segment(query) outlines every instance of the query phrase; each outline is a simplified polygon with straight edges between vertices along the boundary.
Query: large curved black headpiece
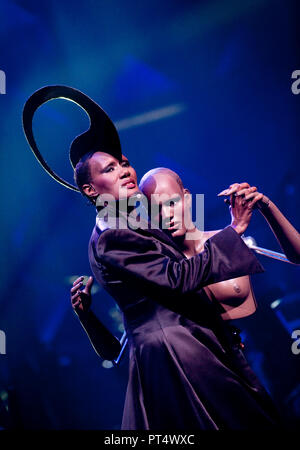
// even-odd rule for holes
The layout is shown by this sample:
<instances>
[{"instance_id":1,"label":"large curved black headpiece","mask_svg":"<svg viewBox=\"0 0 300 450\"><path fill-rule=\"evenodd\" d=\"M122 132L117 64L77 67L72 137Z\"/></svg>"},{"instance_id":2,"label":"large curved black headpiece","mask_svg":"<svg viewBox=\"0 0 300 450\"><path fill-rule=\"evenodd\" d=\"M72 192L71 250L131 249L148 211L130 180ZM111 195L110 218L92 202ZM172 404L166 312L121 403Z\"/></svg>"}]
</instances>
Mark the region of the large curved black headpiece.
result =
<instances>
[{"instance_id":1,"label":"large curved black headpiece","mask_svg":"<svg viewBox=\"0 0 300 450\"><path fill-rule=\"evenodd\" d=\"M46 86L38 90L31 95L26 102L23 111L23 127L25 135L31 149L38 160L47 173L58 182L66 187L79 192L77 187L64 180L55 173L49 166L39 151L33 135L32 124L34 113L43 104L51 100L60 98L75 102L79 106L85 110L90 120L90 125L89 129L76 137L71 144L69 152L69 156L72 167L75 169L76 165L85 154L91 151L102 151L110 154L120 160L122 156L120 141L118 133L112 121L103 109L89 97L78 90L71 87L58 85Z\"/></svg>"}]
</instances>

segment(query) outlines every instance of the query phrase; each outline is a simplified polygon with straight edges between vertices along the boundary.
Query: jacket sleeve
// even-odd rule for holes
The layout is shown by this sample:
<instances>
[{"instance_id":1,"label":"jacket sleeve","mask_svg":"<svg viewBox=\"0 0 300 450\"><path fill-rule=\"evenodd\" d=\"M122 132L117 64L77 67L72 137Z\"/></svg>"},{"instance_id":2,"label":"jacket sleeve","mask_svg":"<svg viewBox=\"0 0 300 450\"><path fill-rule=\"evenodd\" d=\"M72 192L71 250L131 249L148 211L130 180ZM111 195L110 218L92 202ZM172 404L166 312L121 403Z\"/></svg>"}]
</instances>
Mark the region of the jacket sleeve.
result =
<instances>
[{"instance_id":1,"label":"jacket sleeve","mask_svg":"<svg viewBox=\"0 0 300 450\"><path fill-rule=\"evenodd\" d=\"M143 281L145 286L171 291L178 294L182 294L196 290L210 284L241 276L264 272L263 268L255 256L232 227L229 226L206 241L203 252L189 259L184 258L179 261L163 254L159 243L154 239L147 239L132 230L108 229L100 235L97 246L98 261L108 269L117 271L120 278L124 280L128 279Z\"/></svg>"}]
</instances>

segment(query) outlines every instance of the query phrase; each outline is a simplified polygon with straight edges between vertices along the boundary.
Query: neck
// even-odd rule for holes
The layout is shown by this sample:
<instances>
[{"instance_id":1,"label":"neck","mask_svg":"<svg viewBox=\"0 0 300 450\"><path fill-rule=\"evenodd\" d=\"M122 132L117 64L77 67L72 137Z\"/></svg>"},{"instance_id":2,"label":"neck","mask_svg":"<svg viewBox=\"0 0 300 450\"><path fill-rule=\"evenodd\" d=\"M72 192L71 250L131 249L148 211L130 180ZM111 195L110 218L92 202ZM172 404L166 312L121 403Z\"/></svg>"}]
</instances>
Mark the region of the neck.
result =
<instances>
[{"instance_id":1,"label":"neck","mask_svg":"<svg viewBox=\"0 0 300 450\"><path fill-rule=\"evenodd\" d=\"M130 197L120 199L116 199L113 201L105 202L105 204L96 206L97 213L98 212L99 212L105 208L110 208L110 207L116 211L117 217L121 214L127 214L127 215L131 213L135 210L137 206L137 202L141 201L140 200L140 194L139 192Z\"/></svg>"},{"instance_id":2,"label":"neck","mask_svg":"<svg viewBox=\"0 0 300 450\"><path fill-rule=\"evenodd\" d=\"M97 211L97 220L106 223L108 227L113 226L119 226L121 223L123 227L125 223L128 227L139 227L139 223L142 226L148 225L148 216L147 209L144 207L141 196L138 192L135 195L127 198L117 199L107 202L103 205L99 205L96 207Z\"/></svg>"},{"instance_id":3,"label":"neck","mask_svg":"<svg viewBox=\"0 0 300 450\"><path fill-rule=\"evenodd\" d=\"M184 235L177 238L175 238L175 240L177 244L182 250L182 252L188 255L194 255L198 253L199 253L199 247L201 247L201 244L203 240L203 237L204 231L199 230L199 229L192 225L193 226L189 227Z\"/></svg>"}]
</instances>

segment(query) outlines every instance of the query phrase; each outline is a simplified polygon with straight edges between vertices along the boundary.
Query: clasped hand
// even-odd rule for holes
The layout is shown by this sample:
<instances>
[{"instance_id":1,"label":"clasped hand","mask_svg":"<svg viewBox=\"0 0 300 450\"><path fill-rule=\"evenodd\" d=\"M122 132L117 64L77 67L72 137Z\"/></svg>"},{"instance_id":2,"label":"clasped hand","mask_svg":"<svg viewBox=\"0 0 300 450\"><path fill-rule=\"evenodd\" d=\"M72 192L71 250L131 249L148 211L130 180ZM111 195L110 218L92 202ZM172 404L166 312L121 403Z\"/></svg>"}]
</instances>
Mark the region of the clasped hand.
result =
<instances>
[{"instance_id":1,"label":"clasped hand","mask_svg":"<svg viewBox=\"0 0 300 450\"><path fill-rule=\"evenodd\" d=\"M226 198L224 201L229 204L229 208L231 216L231 225L239 234L243 234L249 225L253 210L256 206L257 202L265 196L263 194L258 192L256 186L251 186L246 182L242 183L235 183L231 185L226 189L219 193L218 196L228 196L231 198Z\"/></svg>"}]
</instances>

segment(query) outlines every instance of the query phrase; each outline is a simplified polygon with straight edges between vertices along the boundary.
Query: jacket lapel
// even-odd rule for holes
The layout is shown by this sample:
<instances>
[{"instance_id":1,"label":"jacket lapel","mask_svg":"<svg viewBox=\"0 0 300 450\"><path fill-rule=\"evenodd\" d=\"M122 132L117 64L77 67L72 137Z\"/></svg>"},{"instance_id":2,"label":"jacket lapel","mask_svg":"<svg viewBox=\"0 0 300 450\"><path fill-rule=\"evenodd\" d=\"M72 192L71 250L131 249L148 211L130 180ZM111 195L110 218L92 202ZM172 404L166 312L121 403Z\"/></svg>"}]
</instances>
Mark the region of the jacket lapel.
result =
<instances>
[{"instance_id":1,"label":"jacket lapel","mask_svg":"<svg viewBox=\"0 0 300 450\"><path fill-rule=\"evenodd\" d=\"M138 233L152 236L164 243L175 248L185 259L186 257L180 248L174 241L173 239L168 236L165 232L159 229L154 229L150 228L150 223L148 229L142 228L135 229Z\"/></svg>"}]
</instances>

